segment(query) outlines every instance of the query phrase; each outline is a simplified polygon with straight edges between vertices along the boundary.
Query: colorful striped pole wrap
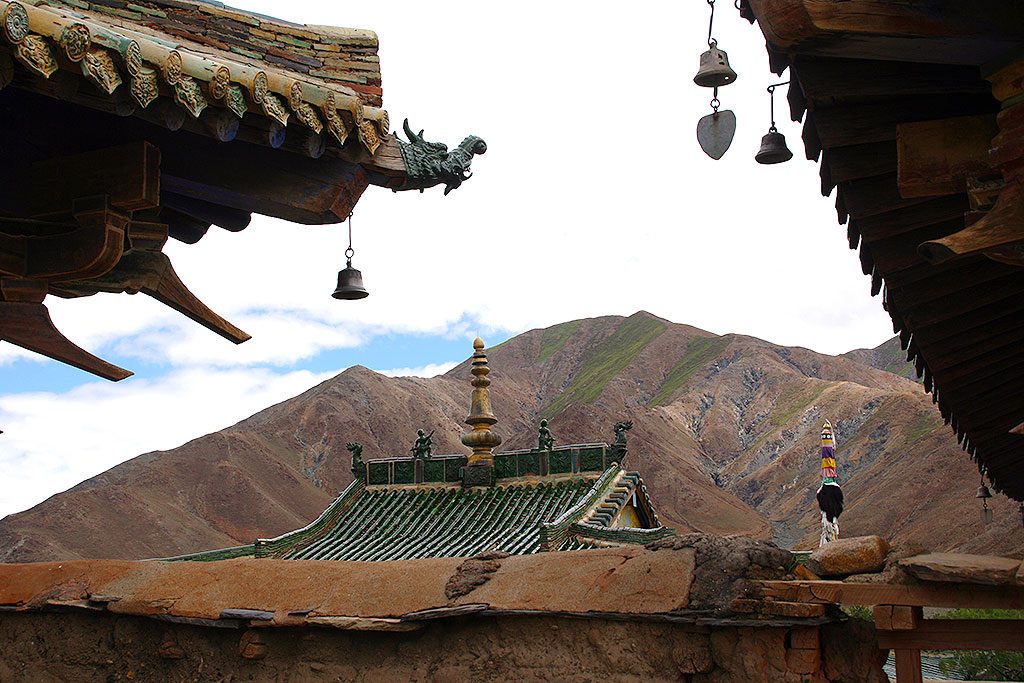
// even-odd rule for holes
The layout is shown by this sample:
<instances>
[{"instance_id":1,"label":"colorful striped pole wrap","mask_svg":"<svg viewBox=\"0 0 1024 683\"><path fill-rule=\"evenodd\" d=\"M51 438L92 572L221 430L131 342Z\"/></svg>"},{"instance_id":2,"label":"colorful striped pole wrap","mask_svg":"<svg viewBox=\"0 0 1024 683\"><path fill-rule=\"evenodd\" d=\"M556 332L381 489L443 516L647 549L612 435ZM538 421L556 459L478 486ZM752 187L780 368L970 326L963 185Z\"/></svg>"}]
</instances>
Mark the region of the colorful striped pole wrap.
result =
<instances>
[{"instance_id":1,"label":"colorful striped pole wrap","mask_svg":"<svg viewBox=\"0 0 1024 683\"><path fill-rule=\"evenodd\" d=\"M838 485L836 472L835 449L835 443L831 423L826 420L821 431L821 471L822 485L830 484L834 485Z\"/></svg>"}]
</instances>

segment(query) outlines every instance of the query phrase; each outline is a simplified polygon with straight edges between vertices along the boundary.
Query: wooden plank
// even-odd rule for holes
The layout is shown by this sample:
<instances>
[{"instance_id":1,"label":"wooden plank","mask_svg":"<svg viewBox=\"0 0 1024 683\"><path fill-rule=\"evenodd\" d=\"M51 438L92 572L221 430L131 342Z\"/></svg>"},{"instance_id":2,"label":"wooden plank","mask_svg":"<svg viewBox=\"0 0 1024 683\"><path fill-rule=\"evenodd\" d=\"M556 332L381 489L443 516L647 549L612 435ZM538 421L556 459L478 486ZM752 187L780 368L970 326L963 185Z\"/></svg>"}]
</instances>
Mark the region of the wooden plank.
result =
<instances>
[{"instance_id":1,"label":"wooden plank","mask_svg":"<svg viewBox=\"0 0 1024 683\"><path fill-rule=\"evenodd\" d=\"M866 104L839 104L814 110L814 123L822 146L826 148L897 140L897 124L968 115L997 112L998 103L987 94L979 95L926 96Z\"/></svg>"},{"instance_id":2,"label":"wooden plank","mask_svg":"<svg viewBox=\"0 0 1024 683\"><path fill-rule=\"evenodd\" d=\"M837 98L852 97L882 99L922 95L943 95L964 93L987 94L990 87L980 76L977 68L969 66L855 59L838 59L815 57L797 54L791 67L798 76L804 96L814 105Z\"/></svg>"},{"instance_id":3,"label":"wooden plank","mask_svg":"<svg viewBox=\"0 0 1024 683\"><path fill-rule=\"evenodd\" d=\"M904 198L900 196L897 186L897 175L894 173L881 176L845 182L839 186L843 196L845 207L851 218L865 218L916 205L928 201L924 198Z\"/></svg>"},{"instance_id":4,"label":"wooden plank","mask_svg":"<svg viewBox=\"0 0 1024 683\"><path fill-rule=\"evenodd\" d=\"M880 630L876 632L879 647L883 649L954 650L995 650L1024 651L1024 620L981 620L927 619L922 621L916 629L908 631L888 631Z\"/></svg>"},{"instance_id":5,"label":"wooden plank","mask_svg":"<svg viewBox=\"0 0 1024 683\"><path fill-rule=\"evenodd\" d=\"M159 207L160 181L160 152L155 146L146 142L134 142L126 144L70 156L55 158L33 164L31 168L31 194L30 199L33 215L40 217L70 213L73 201L80 198L98 195L108 195L112 206L129 211Z\"/></svg>"},{"instance_id":6,"label":"wooden plank","mask_svg":"<svg viewBox=\"0 0 1024 683\"><path fill-rule=\"evenodd\" d=\"M936 63L981 65L1016 50L1024 40L1024 30L1016 3L999 0L978 0L968 3L898 3L881 0L850 0L838 3L831 0L749 0L749 4L769 44L777 51L827 56Z\"/></svg>"},{"instance_id":7,"label":"wooden plank","mask_svg":"<svg viewBox=\"0 0 1024 683\"><path fill-rule=\"evenodd\" d=\"M897 171L897 156L896 145L892 140L879 142L829 148L823 151L823 162L827 160L832 180L836 183L894 173Z\"/></svg>"},{"instance_id":8,"label":"wooden plank","mask_svg":"<svg viewBox=\"0 0 1024 683\"><path fill-rule=\"evenodd\" d=\"M897 128L898 170L898 184L902 197L931 197L967 192L967 178L991 173L989 150L998 131L993 113L901 124Z\"/></svg>"},{"instance_id":9,"label":"wooden plank","mask_svg":"<svg viewBox=\"0 0 1024 683\"><path fill-rule=\"evenodd\" d=\"M851 218L851 223L862 237L868 240L874 240L910 232L933 224L961 218L970 206L965 195L958 195L932 199L906 207L870 216ZM929 274L936 271L928 269Z\"/></svg>"},{"instance_id":10,"label":"wooden plank","mask_svg":"<svg viewBox=\"0 0 1024 683\"><path fill-rule=\"evenodd\" d=\"M897 649L895 655L896 683L923 683L922 671L920 653L919 649Z\"/></svg>"},{"instance_id":11,"label":"wooden plank","mask_svg":"<svg viewBox=\"0 0 1024 683\"><path fill-rule=\"evenodd\" d=\"M1024 609L1024 586L994 587L990 586L930 585L846 583L839 581L762 581L754 583L760 587L764 597L783 601L855 605L875 605L882 604L916 606L997 608L1002 609Z\"/></svg>"}]
</instances>

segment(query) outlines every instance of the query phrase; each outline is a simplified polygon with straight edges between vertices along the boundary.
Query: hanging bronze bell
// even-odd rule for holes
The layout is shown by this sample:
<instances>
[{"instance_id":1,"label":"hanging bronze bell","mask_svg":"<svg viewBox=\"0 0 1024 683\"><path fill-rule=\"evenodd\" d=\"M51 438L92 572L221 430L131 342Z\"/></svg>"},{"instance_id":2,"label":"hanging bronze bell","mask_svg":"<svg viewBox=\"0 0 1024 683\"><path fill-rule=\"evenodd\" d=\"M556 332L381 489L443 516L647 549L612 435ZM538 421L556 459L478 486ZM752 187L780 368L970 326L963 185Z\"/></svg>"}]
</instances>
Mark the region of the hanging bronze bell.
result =
<instances>
[{"instance_id":1,"label":"hanging bronze bell","mask_svg":"<svg viewBox=\"0 0 1024 683\"><path fill-rule=\"evenodd\" d=\"M976 498L985 499L991 498L992 496L987 486L983 484L977 488Z\"/></svg>"},{"instance_id":2,"label":"hanging bronze bell","mask_svg":"<svg viewBox=\"0 0 1024 683\"><path fill-rule=\"evenodd\" d=\"M698 85L704 87L719 87L730 84L736 80L737 76L736 72L730 68L727 52L717 49L717 45L712 45L709 50L701 54L699 70L693 80Z\"/></svg>"},{"instance_id":3,"label":"hanging bronze bell","mask_svg":"<svg viewBox=\"0 0 1024 683\"><path fill-rule=\"evenodd\" d=\"M369 293L364 287L361 272L357 269L352 268L351 260L348 260L346 267L338 273L338 277L336 290L332 294L333 298L345 300L355 300L367 297Z\"/></svg>"},{"instance_id":4,"label":"hanging bronze bell","mask_svg":"<svg viewBox=\"0 0 1024 683\"><path fill-rule=\"evenodd\" d=\"M784 135L772 128L767 134L763 136L760 149L755 156L755 160L761 164L775 164L784 162L790 160L793 155L786 144Z\"/></svg>"}]
</instances>

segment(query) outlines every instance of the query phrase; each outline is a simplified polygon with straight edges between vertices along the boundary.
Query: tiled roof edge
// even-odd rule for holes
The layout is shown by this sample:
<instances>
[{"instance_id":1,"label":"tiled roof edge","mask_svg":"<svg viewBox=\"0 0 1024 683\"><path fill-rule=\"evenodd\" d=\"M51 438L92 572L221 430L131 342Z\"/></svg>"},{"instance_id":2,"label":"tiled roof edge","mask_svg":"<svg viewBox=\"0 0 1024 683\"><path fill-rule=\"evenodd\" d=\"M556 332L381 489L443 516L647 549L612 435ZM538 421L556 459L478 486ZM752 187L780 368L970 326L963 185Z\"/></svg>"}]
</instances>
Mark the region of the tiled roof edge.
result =
<instances>
[{"instance_id":1,"label":"tiled roof edge","mask_svg":"<svg viewBox=\"0 0 1024 683\"><path fill-rule=\"evenodd\" d=\"M365 488L365 484L360 480L353 480L325 510L319 517L302 528L268 539L257 539L254 544L255 551L254 556L260 558L281 556L287 551L291 551L297 546L311 541L329 531L349 506Z\"/></svg>"},{"instance_id":2,"label":"tiled roof edge","mask_svg":"<svg viewBox=\"0 0 1024 683\"><path fill-rule=\"evenodd\" d=\"M32 72L46 80L63 65L57 53L65 53L63 69L80 62L82 74L109 95L126 81L130 96L144 109L163 94L172 93L175 101L197 119L210 104L220 105L241 119L251 103L258 106L262 114L285 125L291 117L317 134L325 130L342 146L352 132L372 155L391 129L387 111L364 104L358 84L345 84L321 79L316 73L271 66L260 59L236 51L215 53L214 49L184 44L173 34L152 35L145 32L146 27L125 21L123 26L107 15L87 14L65 7L36 5L9 0L0 0L0 20L4 41L16 58Z\"/></svg>"},{"instance_id":3,"label":"tiled roof edge","mask_svg":"<svg viewBox=\"0 0 1024 683\"><path fill-rule=\"evenodd\" d=\"M676 529L668 527L660 527L649 529L645 529L614 527L604 527L582 522L570 525L569 534L576 537L590 541L615 545L626 544L646 544L659 539L676 535Z\"/></svg>"},{"instance_id":4,"label":"tiled roof edge","mask_svg":"<svg viewBox=\"0 0 1024 683\"><path fill-rule=\"evenodd\" d=\"M591 489L579 502L564 513L556 521L540 524L540 548L545 551L557 549L567 536L570 526L581 519L603 496L608 487L615 483L623 473L622 469L617 463L608 468L594 484Z\"/></svg>"},{"instance_id":5,"label":"tiled roof edge","mask_svg":"<svg viewBox=\"0 0 1024 683\"><path fill-rule=\"evenodd\" d=\"M243 545L220 549L161 558L155 558L149 561L166 561L170 562L181 561L212 561L232 559L243 557L252 557L254 553L254 544Z\"/></svg>"}]
</instances>

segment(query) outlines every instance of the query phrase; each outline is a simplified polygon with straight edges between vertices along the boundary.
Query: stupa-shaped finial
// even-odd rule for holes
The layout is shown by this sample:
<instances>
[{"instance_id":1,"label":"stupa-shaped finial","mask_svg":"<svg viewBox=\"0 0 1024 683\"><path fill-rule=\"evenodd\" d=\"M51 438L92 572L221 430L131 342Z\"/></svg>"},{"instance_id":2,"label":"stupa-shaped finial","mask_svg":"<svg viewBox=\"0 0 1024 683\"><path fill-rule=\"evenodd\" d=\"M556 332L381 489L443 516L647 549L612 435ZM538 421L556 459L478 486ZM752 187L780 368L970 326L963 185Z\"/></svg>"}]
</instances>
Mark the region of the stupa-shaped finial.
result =
<instances>
[{"instance_id":1,"label":"stupa-shaped finial","mask_svg":"<svg viewBox=\"0 0 1024 683\"><path fill-rule=\"evenodd\" d=\"M491 426L497 423L497 417L492 413L488 388L491 382L487 377L489 373L483 340L478 337L473 341L474 352L472 358L473 387L470 413L464 422L472 427L472 431L462 436L461 440L464 445L472 449L473 453L468 458L467 470L464 482L468 485L488 484L492 481L493 451L502 441L501 437L491 430Z\"/></svg>"}]
</instances>

